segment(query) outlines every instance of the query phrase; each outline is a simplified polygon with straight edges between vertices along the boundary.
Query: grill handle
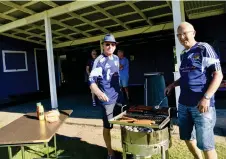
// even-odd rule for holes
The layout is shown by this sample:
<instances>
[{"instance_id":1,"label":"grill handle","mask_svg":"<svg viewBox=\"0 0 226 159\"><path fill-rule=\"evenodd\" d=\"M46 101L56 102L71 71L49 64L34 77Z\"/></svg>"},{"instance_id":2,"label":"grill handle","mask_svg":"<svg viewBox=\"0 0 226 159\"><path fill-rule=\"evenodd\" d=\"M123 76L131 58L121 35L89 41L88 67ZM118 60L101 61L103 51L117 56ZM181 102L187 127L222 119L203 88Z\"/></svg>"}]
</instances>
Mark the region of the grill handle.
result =
<instances>
[{"instance_id":1,"label":"grill handle","mask_svg":"<svg viewBox=\"0 0 226 159\"><path fill-rule=\"evenodd\" d=\"M120 103L115 104L120 107L121 107L121 114L124 110L124 106L125 107L129 105L123 105Z\"/></svg>"},{"instance_id":2,"label":"grill handle","mask_svg":"<svg viewBox=\"0 0 226 159\"><path fill-rule=\"evenodd\" d=\"M160 102L159 104L155 106L155 109L159 109L159 107L163 101L168 97L166 95Z\"/></svg>"}]
</instances>

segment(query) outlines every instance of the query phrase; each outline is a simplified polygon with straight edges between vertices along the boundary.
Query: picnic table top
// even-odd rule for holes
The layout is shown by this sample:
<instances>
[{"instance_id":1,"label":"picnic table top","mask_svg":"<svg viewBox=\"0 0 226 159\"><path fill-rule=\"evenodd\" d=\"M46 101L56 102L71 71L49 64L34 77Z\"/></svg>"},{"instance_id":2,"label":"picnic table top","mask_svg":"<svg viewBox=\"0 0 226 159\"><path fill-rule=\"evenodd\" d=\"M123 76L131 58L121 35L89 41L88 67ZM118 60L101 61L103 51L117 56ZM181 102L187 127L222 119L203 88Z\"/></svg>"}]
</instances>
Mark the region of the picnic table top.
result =
<instances>
[{"instance_id":1,"label":"picnic table top","mask_svg":"<svg viewBox=\"0 0 226 159\"><path fill-rule=\"evenodd\" d=\"M71 110L60 110L60 120L56 122L52 123L49 123L44 120L45 121L39 121L37 117L36 112L30 113L28 113L17 119L5 126L0 129L0 145L12 145L25 144L29 144L40 143L49 142L59 128L63 123L70 115L73 111Z\"/></svg>"}]
</instances>

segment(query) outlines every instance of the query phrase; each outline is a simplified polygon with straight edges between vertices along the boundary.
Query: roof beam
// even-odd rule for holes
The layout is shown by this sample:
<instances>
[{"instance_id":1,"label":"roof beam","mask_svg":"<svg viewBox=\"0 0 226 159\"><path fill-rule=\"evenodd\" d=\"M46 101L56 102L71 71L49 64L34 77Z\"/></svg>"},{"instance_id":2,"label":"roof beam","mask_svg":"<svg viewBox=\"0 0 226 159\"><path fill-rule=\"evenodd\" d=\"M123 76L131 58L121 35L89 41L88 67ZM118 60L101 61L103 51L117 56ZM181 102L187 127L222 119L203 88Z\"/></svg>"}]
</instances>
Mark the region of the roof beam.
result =
<instances>
[{"instance_id":1,"label":"roof beam","mask_svg":"<svg viewBox=\"0 0 226 159\"><path fill-rule=\"evenodd\" d=\"M137 22L146 21L143 19L138 19L130 21L129 21L124 24L129 24Z\"/></svg>"},{"instance_id":2,"label":"roof beam","mask_svg":"<svg viewBox=\"0 0 226 159\"><path fill-rule=\"evenodd\" d=\"M147 8L140 11L143 12L144 12L158 9L168 7L168 5L166 4L158 6L157 6L149 8ZM127 16L127 15L131 15L136 13L138 12L133 11L135 12L132 12L121 14L113 17L117 18ZM102 21L108 20L112 18L106 17L108 18L105 18L93 21L95 23ZM87 24L82 23L84 24L75 25L78 26L83 26ZM148 20L149 18L149 20L153 18L149 17Z\"/></svg>"},{"instance_id":3,"label":"roof beam","mask_svg":"<svg viewBox=\"0 0 226 159\"><path fill-rule=\"evenodd\" d=\"M61 6L45 11L41 12L42 13L37 13L28 17L20 19L10 23L0 26L0 33L13 29L19 27L26 25L31 24L38 21L43 20L44 15L47 14L49 18L64 14L70 12L80 9L90 6L96 5L102 2L106 1L108 0L90 1L77 0L77 1Z\"/></svg>"},{"instance_id":4,"label":"roof beam","mask_svg":"<svg viewBox=\"0 0 226 159\"><path fill-rule=\"evenodd\" d=\"M120 7L125 6L128 4L126 3L119 3L121 4L113 5L105 8L103 9L108 10Z\"/></svg>"},{"instance_id":5,"label":"roof beam","mask_svg":"<svg viewBox=\"0 0 226 159\"><path fill-rule=\"evenodd\" d=\"M92 36L91 35L91 34L84 32L78 29L71 26L58 21L53 19L51 19L51 21L53 24L57 24L58 25L66 28L70 30L74 31L78 33L80 33L88 37Z\"/></svg>"},{"instance_id":6,"label":"roof beam","mask_svg":"<svg viewBox=\"0 0 226 159\"><path fill-rule=\"evenodd\" d=\"M155 19L167 16L174 15L171 13L164 13L166 14L162 14L155 16L150 17L150 19Z\"/></svg>"},{"instance_id":7,"label":"roof beam","mask_svg":"<svg viewBox=\"0 0 226 159\"><path fill-rule=\"evenodd\" d=\"M45 39L45 37L37 34L25 31L21 29L14 29L14 31L17 31L15 32L26 34L32 36L37 37L41 39Z\"/></svg>"},{"instance_id":8,"label":"roof beam","mask_svg":"<svg viewBox=\"0 0 226 159\"><path fill-rule=\"evenodd\" d=\"M57 31L52 31L53 33L59 36L62 36L68 39L72 40L75 39L71 37L62 33L56 32ZM33 27L34 25L34 27L43 31L45 31L44 27L42 26L32 24ZM45 34L44 32L43 35ZM42 34L41 33L41 35L42 35Z\"/></svg>"},{"instance_id":9,"label":"roof beam","mask_svg":"<svg viewBox=\"0 0 226 159\"><path fill-rule=\"evenodd\" d=\"M8 19L9 20L13 21L17 20L17 18L11 17L11 16L0 13L0 18ZM26 34L36 36L34 37L38 37L41 38L38 36L41 36L33 33L28 32L28 30L25 30L27 31L20 29L15 30L18 32L20 32ZM70 38L71 41L73 38ZM32 29L34 29L33 27ZM43 28L42 30L44 30Z\"/></svg>"},{"instance_id":10,"label":"roof beam","mask_svg":"<svg viewBox=\"0 0 226 159\"><path fill-rule=\"evenodd\" d=\"M26 7L32 5L39 2L36 1L32 1L27 3L23 5L22 6L22 7ZM17 10L18 9L14 8L8 11L4 12L4 14L8 14L13 12Z\"/></svg>"},{"instance_id":11,"label":"roof beam","mask_svg":"<svg viewBox=\"0 0 226 159\"><path fill-rule=\"evenodd\" d=\"M223 9L219 9L206 12L201 12L192 14L188 14L188 18L191 19L196 19L206 17L220 15L225 13L224 9L222 8Z\"/></svg>"},{"instance_id":12,"label":"roof beam","mask_svg":"<svg viewBox=\"0 0 226 159\"><path fill-rule=\"evenodd\" d=\"M112 19L116 22L122 26L127 29L130 29L130 27L125 24L110 14L102 8L99 8L101 7L94 5L96 6L91 6L93 7L97 10L101 12L103 14Z\"/></svg>"},{"instance_id":13,"label":"roof beam","mask_svg":"<svg viewBox=\"0 0 226 159\"><path fill-rule=\"evenodd\" d=\"M54 8L54 7L58 7L58 4L55 3L51 1L42 1L42 3L43 3L50 6Z\"/></svg>"},{"instance_id":14,"label":"roof beam","mask_svg":"<svg viewBox=\"0 0 226 159\"><path fill-rule=\"evenodd\" d=\"M141 12L141 10L130 1L126 1L126 3L130 5L130 7L132 7L144 20L145 18L145 20L149 25L153 25L153 22L145 16L143 12Z\"/></svg>"},{"instance_id":15,"label":"roof beam","mask_svg":"<svg viewBox=\"0 0 226 159\"><path fill-rule=\"evenodd\" d=\"M13 21L17 20L17 18L12 17L8 15L1 13L0 14L0 18L1 18Z\"/></svg>"},{"instance_id":16,"label":"roof beam","mask_svg":"<svg viewBox=\"0 0 226 159\"><path fill-rule=\"evenodd\" d=\"M210 5L198 7L197 8L193 8L186 11L188 12L195 11L200 9L204 9L214 7L222 6L222 10L224 7L224 3L222 3L220 4Z\"/></svg>"},{"instance_id":17,"label":"roof beam","mask_svg":"<svg viewBox=\"0 0 226 159\"><path fill-rule=\"evenodd\" d=\"M23 38L19 36L14 35L6 33L0 33L2 35L13 38L26 41L38 44L43 45L45 45L45 43L34 40Z\"/></svg>"},{"instance_id":18,"label":"roof beam","mask_svg":"<svg viewBox=\"0 0 226 159\"><path fill-rule=\"evenodd\" d=\"M0 17L6 19L13 21L16 21L18 19L11 16L3 14L0 13ZM26 30L27 32L34 29L39 29L43 31L46 31L43 29L45 28L40 26L33 24L30 25L33 26L33 27ZM62 36L68 39L73 40L73 38L67 35L61 33L55 32L57 31L52 31L53 33L57 35Z\"/></svg>"},{"instance_id":19,"label":"roof beam","mask_svg":"<svg viewBox=\"0 0 226 159\"><path fill-rule=\"evenodd\" d=\"M86 33L76 28L74 28L70 26L60 22L56 20L52 19L51 21L54 23L66 28L71 30L82 34L88 37L92 36L91 35L91 34ZM27 9L16 4L11 2L8 2L4 1L3 3L7 4L8 6L12 6L23 12L30 14L32 14L30 15L37 13L29 9Z\"/></svg>"},{"instance_id":20,"label":"roof beam","mask_svg":"<svg viewBox=\"0 0 226 159\"><path fill-rule=\"evenodd\" d=\"M1 3L10 7L15 8L26 13L30 14L34 14L35 12L31 10L21 6L15 3L8 1L0 1L0 3Z\"/></svg>"},{"instance_id":21,"label":"roof beam","mask_svg":"<svg viewBox=\"0 0 226 159\"><path fill-rule=\"evenodd\" d=\"M115 8L127 5L126 3L122 3L115 5L104 8L105 10L109 10ZM82 16L86 16L91 14L98 13L98 10L93 10L95 11L87 12L80 15Z\"/></svg>"},{"instance_id":22,"label":"roof beam","mask_svg":"<svg viewBox=\"0 0 226 159\"><path fill-rule=\"evenodd\" d=\"M71 16L73 17L71 18L76 18L94 27L99 29L100 30L106 33L110 32L108 30L103 28L87 19L75 13L67 13ZM56 3L48 1L44 1L42 2L53 7L57 7L58 5Z\"/></svg>"},{"instance_id":23,"label":"roof beam","mask_svg":"<svg viewBox=\"0 0 226 159\"><path fill-rule=\"evenodd\" d=\"M83 17L78 15L79 14L73 13L67 13L70 15L73 17L74 17L92 26L99 29L100 30L106 33L110 32L106 29L105 29L98 25Z\"/></svg>"},{"instance_id":24,"label":"roof beam","mask_svg":"<svg viewBox=\"0 0 226 159\"><path fill-rule=\"evenodd\" d=\"M122 14L115 16L113 17L117 18L126 16L138 13L134 11L135 12L130 12ZM108 18L99 19L92 22L96 23L102 21L103 21L111 19L112 18L106 17ZM80 25L82 25L81 23Z\"/></svg>"},{"instance_id":25,"label":"roof beam","mask_svg":"<svg viewBox=\"0 0 226 159\"><path fill-rule=\"evenodd\" d=\"M153 32L164 30L174 29L173 28L173 23L171 22L169 23L167 23L158 25L154 25L150 27L150 26L134 29L129 30L120 32L114 33L114 35L116 38L119 37L124 37L134 35ZM74 45L78 45L93 42L98 41L104 37L101 35L97 36L88 38L80 39L66 42L55 45L54 44L54 48L60 48Z\"/></svg>"},{"instance_id":26,"label":"roof beam","mask_svg":"<svg viewBox=\"0 0 226 159\"><path fill-rule=\"evenodd\" d=\"M63 42L56 39L54 39L53 42L56 43L60 43ZM42 42L43 41L44 43L46 39L41 39L38 41ZM34 37L35 36L30 36L25 39L30 39Z\"/></svg>"},{"instance_id":27,"label":"roof beam","mask_svg":"<svg viewBox=\"0 0 226 159\"><path fill-rule=\"evenodd\" d=\"M167 13L165 14L159 15L151 17L149 17L150 20L153 19L159 18L172 15L172 13ZM144 21L144 19L136 19L136 20L125 22L125 24L128 24L136 22ZM131 13L126 13L121 15L115 16L116 18L121 17L127 15L135 14L137 12L129 12ZM102 28L107 28L105 29L117 26L119 26L121 25L117 23L117 24L106 26ZM88 30L84 31L87 32L97 30L99 29L95 28L93 29ZM87 24L79 24L81 25L72 26L74 27L79 26L83 26ZM97 23L95 22L103 21L104 19L100 20L96 20L92 22L94 22ZM56 30L57 31L65 30L65 28L60 29ZM76 33L70 33L72 34L67 34L69 35L73 35ZM106 18L105 20L110 19L111 18Z\"/></svg>"},{"instance_id":28,"label":"roof beam","mask_svg":"<svg viewBox=\"0 0 226 159\"><path fill-rule=\"evenodd\" d=\"M148 11L155 10L162 8L168 7L168 4L163 4L165 5L161 5L148 8L141 10L144 12Z\"/></svg>"},{"instance_id":29,"label":"roof beam","mask_svg":"<svg viewBox=\"0 0 226 159\"><path fill-rule=\"evenodd\" d=\"M171 1L167 0L166 1L166 2L170 9L172 10L172 6Z\"/></svg>"}]
</instances>

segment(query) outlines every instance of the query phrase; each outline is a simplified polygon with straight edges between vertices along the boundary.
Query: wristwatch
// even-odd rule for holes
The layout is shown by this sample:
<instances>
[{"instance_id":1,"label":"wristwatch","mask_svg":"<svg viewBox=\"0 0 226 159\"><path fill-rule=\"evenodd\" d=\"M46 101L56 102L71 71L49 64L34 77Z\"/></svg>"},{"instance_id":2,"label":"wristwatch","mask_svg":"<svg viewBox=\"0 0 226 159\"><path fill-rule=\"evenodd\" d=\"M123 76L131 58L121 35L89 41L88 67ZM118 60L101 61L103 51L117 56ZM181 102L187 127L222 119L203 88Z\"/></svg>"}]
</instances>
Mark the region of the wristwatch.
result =
<instances>
[{"instance_id":1,"label":"wristwatch","mask_svg":"<svg viewBox=\"0 0 226 159\"><path fill-rule=\"evenodd\" d=\"M204 98L208 100L212 99L210 98L212 97L210 97L206 94L204 94Z\"/></svg>"}]
</instances>

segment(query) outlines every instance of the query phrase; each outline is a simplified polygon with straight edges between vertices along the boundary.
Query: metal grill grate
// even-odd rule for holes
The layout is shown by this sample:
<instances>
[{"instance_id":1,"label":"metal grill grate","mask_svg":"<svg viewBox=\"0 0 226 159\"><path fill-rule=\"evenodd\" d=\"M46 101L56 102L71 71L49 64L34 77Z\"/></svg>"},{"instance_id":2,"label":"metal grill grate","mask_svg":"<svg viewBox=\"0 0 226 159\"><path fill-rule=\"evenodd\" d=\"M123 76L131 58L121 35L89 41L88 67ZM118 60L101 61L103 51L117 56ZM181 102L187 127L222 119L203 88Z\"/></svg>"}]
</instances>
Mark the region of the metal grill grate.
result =
<instances>
[{"instance_id":1,"label":"metal grill grate","mask_svg":"<svg viewBox=\"0 0 226 159\"><path fill-rule=\"evenodd\" d=\"M132 114L127 114L123 116L127 117L134 118L139 120L144 119L155 121L157 125L158 123L158 125L161 124L166 118L166 116L156 115L145 115L147 116L143 115L143 116Z\"/></svg>"}]
</instances>

